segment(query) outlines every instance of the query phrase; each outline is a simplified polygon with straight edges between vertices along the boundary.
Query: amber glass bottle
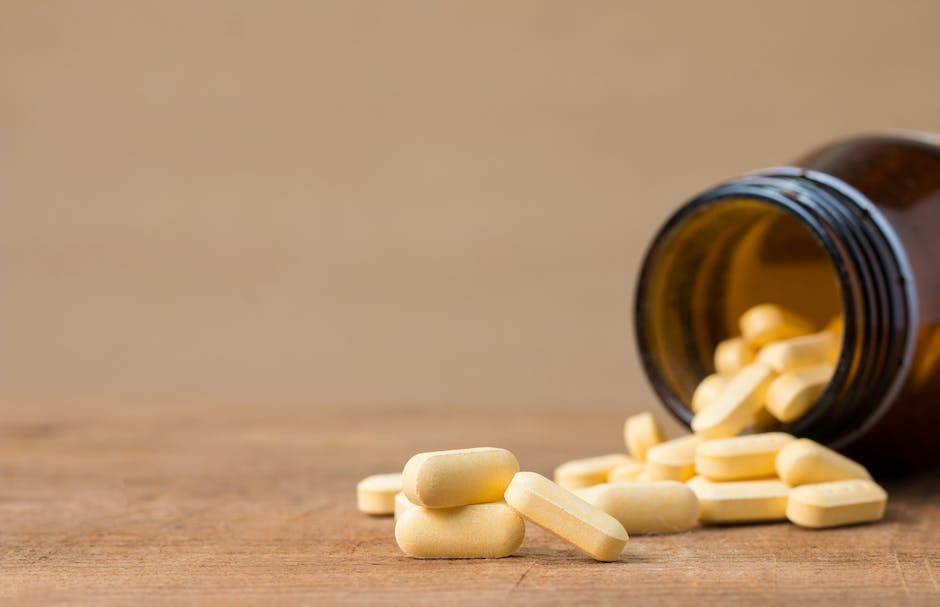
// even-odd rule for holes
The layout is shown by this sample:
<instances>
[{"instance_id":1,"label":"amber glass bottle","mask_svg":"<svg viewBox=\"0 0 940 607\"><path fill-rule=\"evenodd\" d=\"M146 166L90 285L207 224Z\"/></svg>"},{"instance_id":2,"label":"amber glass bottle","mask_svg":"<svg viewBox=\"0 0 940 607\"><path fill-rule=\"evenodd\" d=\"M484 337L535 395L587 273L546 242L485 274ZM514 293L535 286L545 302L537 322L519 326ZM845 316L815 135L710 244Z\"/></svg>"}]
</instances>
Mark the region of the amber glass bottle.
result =
<instances>
[{"instance_id":1,"label":"amber glass bottle","mask_svg":"<svg viewBox=\"0 0 940 607\"><path fill-rule=\"evenodd\" d=\"M820 327L840 312L846 319L841 352L832 381L809 413L781 429L845 450L873 467L924 467L940 460L940 137L905 133L851 138L823 146L788 166L767 169L722 183L685 203L657 233L644 259L636 289L635 316L638 347L648 378L666 406L684 423L691 422L690 399L696 384L713 370L712 353L716 342L737 333L737 319L749 306L769 302L785 305L812 319Z\"/></svg>"}]
</instances>

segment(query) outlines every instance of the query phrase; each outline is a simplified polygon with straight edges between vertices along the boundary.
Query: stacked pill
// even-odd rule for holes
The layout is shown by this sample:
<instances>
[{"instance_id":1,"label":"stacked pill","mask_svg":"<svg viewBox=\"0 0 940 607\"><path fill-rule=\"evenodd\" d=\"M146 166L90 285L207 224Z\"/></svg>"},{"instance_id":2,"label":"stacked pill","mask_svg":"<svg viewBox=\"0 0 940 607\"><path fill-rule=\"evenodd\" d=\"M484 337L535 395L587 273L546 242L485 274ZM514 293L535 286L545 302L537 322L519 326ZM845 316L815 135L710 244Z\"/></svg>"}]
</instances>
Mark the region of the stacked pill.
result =
<instances>
[{"instance_id":1,"label":"stacked pill","mask_svg":"<svg viewBox=\"0 0 940 607\"><path fill-rule=\"evenodd\" d=\"M739 320L741 335L718 343L714 352L715 373L704 378L693 393L690 406L694 414L692 429L703 438L719 438L735 436L745 429L765 427L775 420L786 423L799 419L811 409L830 381L840 352L842 325L841 318L837 317L822 331L815 332L811 323L796 313L772 304L761 304L746 311Z\"/></svg>"},{"instance_id":2,"label":"stacked pill","mask_svg":"<svg viewBox=\"0 0 940 607\"><path fill-rule=\"evenodd\" d=\"M402 551L415 558L497 558L511 555L521 544L525 529L523 520L503 501L503 495L519 467L515 455L504 449L486 447L422 453L414 456L405 464L402 474L402 494L403 506L396 521L395 536Z\"/></svg>"},{"instance_id":3,"label":"stacked pill","mask_svg":"<svg viewBox=\"0 0 940 607\"><path fill-rule=\"evenodd\" d=\"M396 475L377 475L363 480L358 487L359 510L372 514L395 514L395 538L403 553L415 558L499 558L511 555L522 543L525 532L524 518L533 522L599 561L617 560L628 538L622 525L612 516L581 499L563 487L534 472L520 472L516 456L504 449L486 447L421 453L410 459L397 479L401 492L390 495Z\"/></svg>"}]
</instances>

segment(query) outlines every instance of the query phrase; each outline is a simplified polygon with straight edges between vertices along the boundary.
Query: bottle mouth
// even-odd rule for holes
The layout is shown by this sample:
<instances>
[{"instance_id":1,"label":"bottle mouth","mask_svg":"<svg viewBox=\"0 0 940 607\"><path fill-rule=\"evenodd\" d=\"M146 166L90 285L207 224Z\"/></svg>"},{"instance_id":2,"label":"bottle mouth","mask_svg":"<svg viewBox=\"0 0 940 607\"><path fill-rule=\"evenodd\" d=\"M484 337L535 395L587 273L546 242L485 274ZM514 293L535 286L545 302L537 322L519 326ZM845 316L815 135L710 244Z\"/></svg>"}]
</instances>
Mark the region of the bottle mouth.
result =
<instances>
[{"instance_id":1,"label":"bottle mouth","mask_svg":"<svg viewBox=\"0 0 940 607\"><path fill-rule=\"evenodd\" d=\"M737 179L709 190L685 204L664 224L647 251L635 292L635 333L644 370L658 396L679 419L688 425L693 415L689 403L697 382L712 372L711 355L716 342L734 335L737 317L750 305L774 302L809 316L821 328L833 314L842 313L844 324L841 352L831 381L812 408L798 420L778 426L782 430L841 448L856 440L886 411L907 373L914 344L912 327L916 326L913 287L902 251L895 243L887 223L871 212L874 207L863 197L840 182L799 169L784 167Z\"/></svg>"}]
</instances>

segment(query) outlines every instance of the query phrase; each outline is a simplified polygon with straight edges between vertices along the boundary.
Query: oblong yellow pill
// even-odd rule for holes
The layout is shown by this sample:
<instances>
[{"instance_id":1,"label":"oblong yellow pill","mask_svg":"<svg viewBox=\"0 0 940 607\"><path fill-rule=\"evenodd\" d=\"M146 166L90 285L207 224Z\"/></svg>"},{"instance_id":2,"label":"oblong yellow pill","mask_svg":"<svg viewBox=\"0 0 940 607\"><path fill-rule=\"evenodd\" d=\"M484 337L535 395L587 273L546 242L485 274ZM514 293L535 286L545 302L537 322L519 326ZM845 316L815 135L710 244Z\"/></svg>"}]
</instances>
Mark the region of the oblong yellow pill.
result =
<instances>
[{"instance_id":1,"label":"oblong yellow pill","mask_svg":"<svg viewBox=\"0 0 940 607\"><path fill-rule=\"evenodd\" d=\"M813 528L822 528L876 521L883 518L887 500L887 493L879 486L870 480L852 479L847 480L805 485L795 488L791 491L786 513L789 520L797 525Z\"/></svg>"},{"instance_id":2,"label":"oblong yellow pill","mask_svg":"<svg viewBox=\"0 0 940 607\"><path fill-rule=\"evenodd\" d=\"M790 434L778 432L769 432L722 439L707 440L697 446L695 456L695 468L697 473L713 481L728 481L763 478L776 475L776 458L779 450L796 439Z\"/></svg>"},{"instance_id":3,"label":"oblong yellow pill","mask_svg":"<svg viewBox=\"0 0 940 607\"><path fill-rule=\"evenodd\" d=\"M813 332L813 324L798 314L773 304L762 304L753 307L746 311L739 319L739 323L742 336L753 346L759 348L772 341L791 338Z\"/></svg>"},{"instance_id":4,"label":"oblong yellow pill","mask_svg":"<svg viewBox=\"0 0 940 607\"><path fill-rule=\"evenodd\" d=\"M628 534L646 534L669 533L685 531L695 526L699 512L698 500L694 492L684 484L676 481L652 481L654 482L615 483L600 485L585 498L595 506L611 515L621 523Z\"/></svg>"},{"instance_id":5,"label":"oblong yellow pill","mask_svg":"<svg viewBox=\"0 0 940 607\"><path fill-rule=\"evenodd\" d=\"M611 516L546 478L534 472L518 472L505 492L505 501L519 514L599 561L616 561L628 539L628 535L621 524Z\"/></svg>"},{"instance_id":6,"label":"oblong yellow pill","mask_svg":"<svg viewBox=\"0 0 940 607\"><path fill-rule=\"evenodd\" d=\"M664 436L654 416L649 412L644 412L627 418L624 425L624 438L628 452L639 461L645 461L649 448L664 441Z\"/></svg>"},{"instance_id":7,"label":"oblong yellow pill","mask_svg":"<svg viewBox=\"0 0 940 607\"><path fill-rule=\"evenodd\" d=\"M801 368L787 372L774 379L768 387L765 396L765 407L775 418L783 422L789 422L800 418L815 404L831 380L834 370L834 366L828 363Z\"/></svg>"},{"instance_id":8,"label":"oblong yellow pill","mask_svg":"<svg viewBox=\"0 0 940 607\"><path fill-rule=\"evenodd\" d=\"M756 350L743 337L735 337L719 342L715 348L714 357L714 366L718 374L733 374L748 364L754 361L756 356Z\"/></svg>"},{"instance_id":9,"label":"oblong yellow pill","mask_svg":"<svg viewBox=\"0 0 940 607\"><path fill-rule=\"evenodd\" d=\"M394 496L394 520L398 520L403 512L412 507L416 507L416 505L409 501L402 491Z\"/></svg>"},{"instance_id":10,"label":"oblong yellow pill","mask_svg":"<svg viewBox=\"0 0 940 607\"><path fill-rule=\"evenodd\" d=\"M700 508L700 519L703 523L718 524L760 522L772 521L785 519L789 487L779 480L753 480L715 483L707 481L696 483L693 488L699 500Z\"/></svg>"},{"instance_id":11,"label":"oblong yellow pill","mask_svg":"<svg viewBox=\"0 0 940 607\"><path fill-rule=\"evenodd\" d=\"M568 461L557 467L554 472L554 481L567 489L590 486L606 482L610 471L620 465L637 461L625 454L609 454L599 456Z\"/></svg>"},{"instance_id":12,"label":"oblong yellow pill","mask_svg":"<svg viewBox=\"0 0 940 607\"><path fill-rule=\"evenodd\" d=\"M519 468L516 457L508 450L490 447L463 449L421 453L414 456L406 463L402 475L402 490L410 501L417 505L429 508L443 508L498 501L502 499L505 489Z\"/></svg>"},{"instance_id":13,"label":"oblong yellow pill","mask_svg":"<svg viewBox=\"0 0 940 607\"><path fill-rule=\"evenodd\" d=\"M635 460L623 463L612 469L608 472L607 482L628 482L637 480L638 476L645 471L645 463Z\"/></svg>"},{"instance_id":14,"label":"oblong yellow pill","mask_svg":"<svg viewBox=\"0 0 940 607\"><path fill-rule=\"evenodd\" d=\"M731 377L726 386L710 404L694 416L691 425L692 429L704 439L721 438L734 436L754 421L763 405L764 394L776 374L770 367L761 363L752 363L739 371Z\"/></svg>"},{"instance_id":15,"label":"oblong yellow pill","mask_svg":"<svg viewBox=\"0 0 940 607\"><path fill-rule=\"evenodd\" d=\"M810 439L798 439L781 449L776 458L776 470L779 477L789 485L794 486L852 479L872 479L864 466Z\"/></svg>"},{"instance_id":16,"label":"oblong yellow pill","mask_svg":"<svg viewBox=\"0 0 940 607\"><path fill-rule=\"evenodd\" d=\"M402 473L388 473L369 476L357 483L357 508L364 513L374 515L389 515L395 512L395 495L402 490Z\"/></svg>"},{"instance_id":17,"label":"oblong yellow pill","mask_svg":"<svg viewBox=\"0 0 940 607\"><path fill-rule=\"evenodd\" d=\"M637 480L651 480L660 481L665 480L684 481L694 476L694 466L695 450L700 441L700 437L693 434L664 442L650 449L647 455L646 470L638 476Z\"/></svg>"},{"instance_id":18,"label":"oblong yellow pill","mask_svg":"<svg viewBox=\"0 0 940 607\"><path fill-rule=\"evenodd\" d=\"M824 331L769 343L760 350L756 360L769 366L779 373L784 373L797 369L826 363L833 364L838 359L840 347L840 337L832 332Z\"/></svg>"},{"instance_id":19,"label":"oblong yellow pill","mask_svg":"<svg viewBox=\"0 0 940 607\"><path fill-rule=\"evenodd\" d=\"M409 556L416 558L502 558L510 555L521 545L525 531L524 521L503 501L441 509L432 509L415 506L407 509L402 513L395 526L395 536L400 549Z\"/></svg>"},{"instance_id":20,"label":"oblong yellow pill","mask_svg":"<svg viewBox=\"0 0 940 607\"><path fill-rule=\"evenodd\" d=\"M699 412L715 399L728 382L729 377L715 373L707 376L697 386L693 394L691 402L691 410L695 413Z\"/></svg>"}]
</instances>

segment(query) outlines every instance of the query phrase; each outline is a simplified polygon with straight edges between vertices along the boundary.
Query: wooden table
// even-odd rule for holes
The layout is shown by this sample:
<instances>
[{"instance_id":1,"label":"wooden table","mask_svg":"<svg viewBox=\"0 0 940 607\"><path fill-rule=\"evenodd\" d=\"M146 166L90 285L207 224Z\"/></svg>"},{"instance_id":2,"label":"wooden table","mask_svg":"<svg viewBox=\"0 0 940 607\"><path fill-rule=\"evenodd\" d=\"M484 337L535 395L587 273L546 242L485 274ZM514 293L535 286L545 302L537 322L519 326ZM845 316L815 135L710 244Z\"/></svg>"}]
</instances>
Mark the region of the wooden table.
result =
<instances>
[{"instance_id":1,"label":"wooden table","mask_svg":"<svg viewBox=\"0 0 940 607\"><path fill-rule=\"evenodd\" d=\"M701 529L678 535L631 538L620 562L604 564L591 561L533 526L517 556L493 561L419 561L404 557L394 544L392 519L363 516L355 510L354 487L361 476L398 469L411 453L424 450L484 445L504 446L516 452L524 468L546 473L566 458L620 450L622 411L610 409L385 406L352 408L262 404L248 405L3 406L0 438L0 604L73 603L118 604L163 603L404 604L565 604L612 603L636 605L721 604L937 605L940 601L940 477L936 472L886 484L892 496L886 520L882 524L815 532L784 524Z\"/></svg>"}]
</instances>

